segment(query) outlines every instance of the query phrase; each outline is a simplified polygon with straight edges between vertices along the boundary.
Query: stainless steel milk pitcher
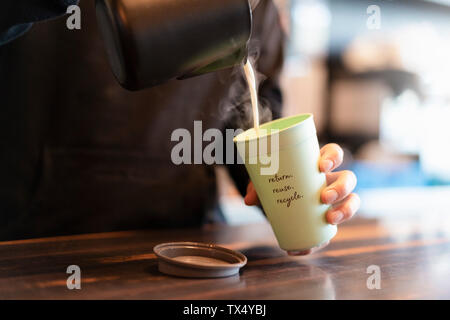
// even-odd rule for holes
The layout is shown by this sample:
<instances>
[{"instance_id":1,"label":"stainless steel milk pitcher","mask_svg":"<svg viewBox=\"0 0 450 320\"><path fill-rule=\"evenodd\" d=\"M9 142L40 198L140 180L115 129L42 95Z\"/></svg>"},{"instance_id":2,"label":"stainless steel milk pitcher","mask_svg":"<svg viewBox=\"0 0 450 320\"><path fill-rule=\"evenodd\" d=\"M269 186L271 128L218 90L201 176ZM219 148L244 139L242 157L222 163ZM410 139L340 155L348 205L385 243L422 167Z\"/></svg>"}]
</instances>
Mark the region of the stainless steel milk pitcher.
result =
<instances>
[{"instance_id":1,"label":"stainless steel milk pitcher","mask_svg":"<svg viewBox=\"0 0 450 320\"><path fill-rule=\"evenodd\" d=\"M243 62L247 56L247 45L251 35L252 23L252 4L247 0L96 0L96 8L98 24L105 44L108 57L114 74L121 85L130 90L137 90L161 84L171 79L181 79L231 67Z\"/></svg>"}]
</instances>

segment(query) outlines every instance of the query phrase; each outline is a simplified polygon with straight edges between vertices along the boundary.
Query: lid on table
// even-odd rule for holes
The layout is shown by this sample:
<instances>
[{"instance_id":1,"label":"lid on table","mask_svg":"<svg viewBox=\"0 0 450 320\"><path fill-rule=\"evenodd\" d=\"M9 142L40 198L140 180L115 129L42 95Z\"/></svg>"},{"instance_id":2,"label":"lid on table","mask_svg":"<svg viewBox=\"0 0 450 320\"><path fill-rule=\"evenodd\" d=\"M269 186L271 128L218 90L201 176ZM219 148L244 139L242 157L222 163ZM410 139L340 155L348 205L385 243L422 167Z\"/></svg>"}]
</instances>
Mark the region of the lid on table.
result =
<instances>
[{"instance_id":1,"label":"lid on table","mask_svg":"<svg viewBox=\"0 0 450 320\"><path fill-rule=\"evenodd\" d=\"M203 278L228 277L237 274L241 268L247 263L247 259L242 253L225 248L214 244L210 244L190 242L173 242L169 243L164 243L157 245L152 249L158 258L159 264L159 271L166 274L171 275L184 277Z\"/></svg>"}]
</instances>

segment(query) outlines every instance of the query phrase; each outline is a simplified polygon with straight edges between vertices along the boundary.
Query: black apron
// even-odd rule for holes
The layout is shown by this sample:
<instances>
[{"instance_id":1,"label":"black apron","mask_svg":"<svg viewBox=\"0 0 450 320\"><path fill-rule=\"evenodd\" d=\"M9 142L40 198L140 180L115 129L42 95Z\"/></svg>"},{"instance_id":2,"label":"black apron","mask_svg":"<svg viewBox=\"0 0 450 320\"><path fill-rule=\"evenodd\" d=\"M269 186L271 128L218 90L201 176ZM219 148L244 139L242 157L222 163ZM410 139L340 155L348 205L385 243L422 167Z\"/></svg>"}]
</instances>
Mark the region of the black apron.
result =
<instances>
[{"instance_id":1,"label":"black apron","mask_svg":"<svg viewBox=\"0 0 450 320\"><path fill-rule=\"evenodd\" d=\"M175 80L160 86L139 92L129 92L121 88L113 77L97 27L93 1L82 0L81 4L81 30L67 30L65 17L37 23L22 36L0 47L0 236L1 240L69 234L145 228L195 226L203 223L207 215L215 210L217 202L214 167L206 165L174 165L171 159L171 151L176 142L170 141L174 129L185 128L193 132L194 120L202 120L203 132L209 128L235 128L248 126L240 120L245 112L242 104L230 109L230 104L236 105L245 89L240 70L227 70L182 81ZM274 119L280 116L281 97L277 77L282 64L283 50L283 33L279 24L277 12L271 1L263 1L255 12L254 43L261 49L257 69L268 77L261 87L261 98L269 101ZM242 165L227 166L241 193L245 192L248 178ZM234 89L238 82L241 90Z\"/></svg>"}]
</instances>

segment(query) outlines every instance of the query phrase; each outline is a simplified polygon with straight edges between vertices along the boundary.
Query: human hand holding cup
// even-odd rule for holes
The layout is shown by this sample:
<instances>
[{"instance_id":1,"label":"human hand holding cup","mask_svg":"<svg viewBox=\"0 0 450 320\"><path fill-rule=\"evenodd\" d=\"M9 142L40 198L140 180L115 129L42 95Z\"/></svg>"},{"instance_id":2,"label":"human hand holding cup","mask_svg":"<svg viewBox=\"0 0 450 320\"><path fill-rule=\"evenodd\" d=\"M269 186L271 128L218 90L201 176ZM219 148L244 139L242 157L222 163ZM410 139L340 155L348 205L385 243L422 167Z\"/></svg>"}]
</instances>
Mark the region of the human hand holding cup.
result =
<instances>
[{"instance_id":1,"label":"human hand holding cup","mask_svg":"<svg viewBox=\"0 0 450 320\"><path fill-rule=\"evenodd\" d=\"M326 245L334 236L337 230L335 225L348 219L354 214L359 207L359 197L351 192L356 184L356 177L351 171L331 172L341 164L343 153L341 148L335 144L326 145L320 151L312 114L305 114L281 119L260 126L261 133L257 138L253 128L235 138L239 153L244 160L252 182L249 184L245 201L247 205L262 205L279 243L280 247L295 255L304 255ZM278 160L278 169L270 174L261 174L261 169L266 162L260 152L252 159L248 145L253 141L270 151L266 152L273 161ZM276 135L279 143L272 143L273 138L268 138Z\"/></svg>"}]
</instances>

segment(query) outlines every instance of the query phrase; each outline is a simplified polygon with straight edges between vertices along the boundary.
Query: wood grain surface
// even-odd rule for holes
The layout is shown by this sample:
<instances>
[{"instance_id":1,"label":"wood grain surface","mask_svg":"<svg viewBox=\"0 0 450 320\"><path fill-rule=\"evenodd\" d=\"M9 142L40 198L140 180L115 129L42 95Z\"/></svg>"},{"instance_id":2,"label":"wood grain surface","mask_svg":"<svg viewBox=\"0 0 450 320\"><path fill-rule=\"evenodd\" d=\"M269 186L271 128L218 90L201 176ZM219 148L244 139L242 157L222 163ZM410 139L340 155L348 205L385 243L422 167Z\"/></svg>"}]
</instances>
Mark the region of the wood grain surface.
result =
<instances>
[{"instance_id":1,"label":"wood grain surface","mask_svg":"<svg viewBox=\"0 0 450 320\"><path fill-rule=\"evenodd\" d=\"M423 299L450 298L450 241L449 230L441 226L429 227L411 219L407 221L398 220L385 223L381 221L357 218L340 227L338 234L328 247L317 253L306 257L289 257L279 248L269 225L265 223L235 227L221 225L207 226L201 229L177 230L148 230L69 236L5 242L0 242L0 299ZM166 276L158 271L156 257L151 250L156 244L174 241L188 241L211 242L240 251L248 257L248 263L241 271L240 275L221 279L189 279ZM67 275L66 270L69 265L78 265L81 269L81 290L69 290L66 285ZM366 283L369 276L366 269L372 265L380 266L382 288L369 290Z\"/></svg>"}]
</instances>

